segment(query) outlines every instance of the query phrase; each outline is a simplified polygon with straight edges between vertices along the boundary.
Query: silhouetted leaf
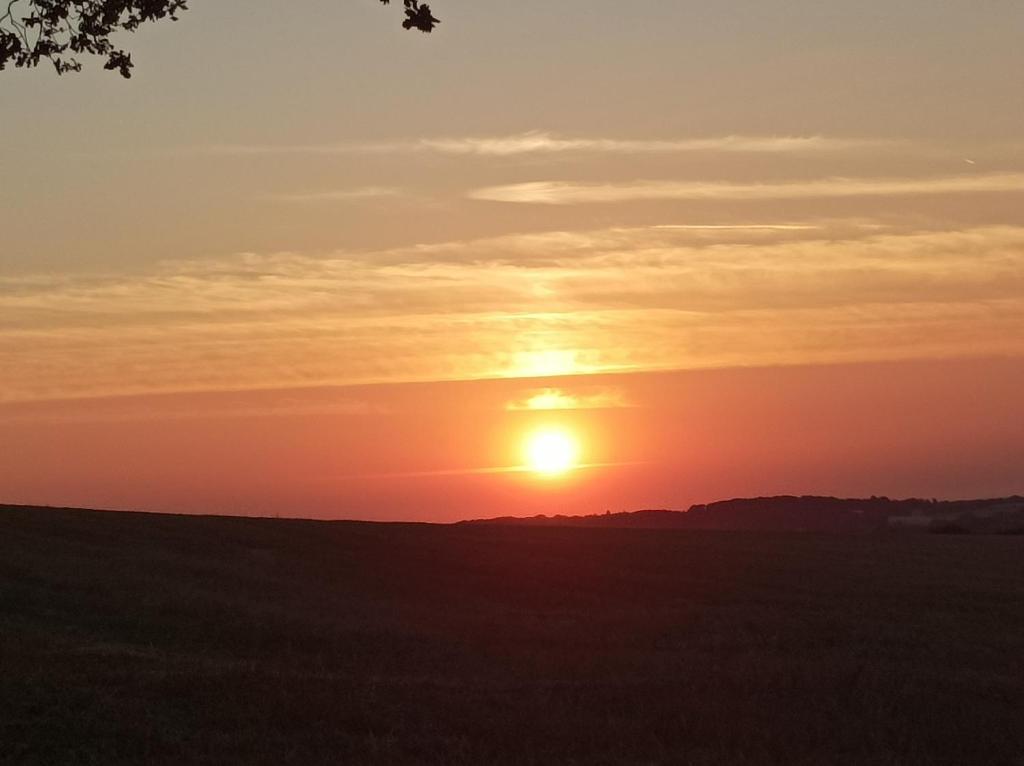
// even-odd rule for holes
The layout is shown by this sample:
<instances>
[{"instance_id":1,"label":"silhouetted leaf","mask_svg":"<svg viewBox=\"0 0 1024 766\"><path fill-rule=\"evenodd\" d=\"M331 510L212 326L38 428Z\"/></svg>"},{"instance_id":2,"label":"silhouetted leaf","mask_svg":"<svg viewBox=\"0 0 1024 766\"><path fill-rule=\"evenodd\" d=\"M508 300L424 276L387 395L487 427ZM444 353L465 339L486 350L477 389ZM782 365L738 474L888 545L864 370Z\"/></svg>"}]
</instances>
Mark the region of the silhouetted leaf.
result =
<instances>
[{"instance_id":1,"label":"silhouetted leaf","mask_svg":"<svg viewBox=\"0 0 1024 766\"><path fill-rule=\"evenodd\" d=\"M104 69L118 72L122 77L130 78L133 65L130 54L111 43L110 36L119 31L135 31L141 24L165 19L176 20L178 13L187 10L189 0L8 0L0 6L4 11L0 16L0 71L10 65L16 68L36 67L44 59L50 61L58 74L82 70L81 64L71 54L88 53L106 58ZM405 13L404 28L430 32L440 21L432 15L430 6L417 0L403 0ZM391 0L381 0L387 6Z\"/></svg>"}]
</instances>

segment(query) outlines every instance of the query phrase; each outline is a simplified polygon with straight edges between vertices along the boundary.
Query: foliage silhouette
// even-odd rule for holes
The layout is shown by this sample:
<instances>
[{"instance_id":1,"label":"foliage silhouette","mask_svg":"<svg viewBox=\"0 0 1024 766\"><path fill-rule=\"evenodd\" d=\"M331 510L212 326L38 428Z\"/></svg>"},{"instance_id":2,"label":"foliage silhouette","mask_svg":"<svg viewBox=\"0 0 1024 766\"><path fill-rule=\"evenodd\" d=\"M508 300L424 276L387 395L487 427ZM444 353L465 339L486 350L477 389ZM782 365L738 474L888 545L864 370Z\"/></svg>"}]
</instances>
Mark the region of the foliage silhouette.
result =
<instances>
[{"instance_id":1,"label":"foliage silhouette","mask_svg":"<svg viewBox=\"0 0 1024 766\"><path fill-rule=\"evenodd\" d=\"M177 20L179 13L188 9L188 0L6 0L6 7L0 17L0 71L10 65L16 68L34 68L45 60L52 63L58 74L81 71L82 66L76 56L84 54L106 57L105 69L118 72L122 77L130 78L133 65L131 55L111 42L111 35L121 31L133 32L143 24L164 19ZM432 14L430 6L417 0L403 0L405 15L403 28L431 32L439 22ZM391 0L379 0L387 6Z\"/></svg>"}]
</instances>

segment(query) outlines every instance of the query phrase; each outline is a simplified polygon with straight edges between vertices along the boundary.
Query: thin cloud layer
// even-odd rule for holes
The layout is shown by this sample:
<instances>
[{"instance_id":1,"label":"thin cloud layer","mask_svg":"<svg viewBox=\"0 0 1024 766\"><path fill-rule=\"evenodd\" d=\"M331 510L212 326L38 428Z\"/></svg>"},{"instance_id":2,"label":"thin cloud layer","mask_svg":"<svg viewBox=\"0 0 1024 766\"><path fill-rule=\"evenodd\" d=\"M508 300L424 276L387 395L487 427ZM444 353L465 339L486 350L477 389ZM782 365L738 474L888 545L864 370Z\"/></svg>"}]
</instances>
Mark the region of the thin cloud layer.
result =
<instances>
[{"instance_id":1,"label":"thin cloud layer","mask_svg":"<svg viewBox=\"0 0 1024 766\"><path fill-rule=\"evenodd\" d=\"M1024 192L1024 173L993 173L988 174L914 178L831 178L803 181L754 183L741 183L694 181L640 181L620 183L591 184L556 181L541 181L481 188L468 193L471 199L496 202L556 205L671 200L745 201L845 197L1013 192Z\"/></svg>"},{"instance_id":2,"label":"thin cloud layer","mask_svg":"<svg viewBox=\"0 0 1024 766\"><path fill-rule=\"evenodd\" d=\"M564 138L540 131L505 137L471 137L451 139L425 139L418 144L424 149L450 154L465 154L487 156L511 156L523 154L577 152L612 154L674 153L794 153L843 151L877 145L877 142L830 138L819 136L733 136L672 140L637 140L605 138Z\"/></svg>"},{"instance_id":3,"label":"thin cloud layer","mask_svg":"<svg viewBox=\"0 0 1024 766\"><path fill-rule=\"evenodd\" d=\"M510 411L545 411L607 409L615 409L632 407L622 390L615 388L604 388L594 389L582 387L577 390L568 391L560 388L544 388L531 391L526 396L509 402L505 407Z\"/></svg>"},{"instance_id":4,"label":"thin cloud layer","mask_svg":"<svg viewBox=\"0 0 1024 766\"><path fill-rule=\"evenodd\" d=\"M321 191L300 193L280 194L270 195L269 200L288 203L310 203L348 201L392 197L402 194L400 189L389 187L361 187L359 188Z\"/></svg>"},{"instance_id":5,"label":"thin cloud layer","mask_svg":"<svg viewBox=\"0 0 1024 766\"><path fill-rule=\"evenodd\" d=\"M1024 227L877 233L868 228L713 230L713 234L685 229L647 227L510 236L358 253L241 255L215 260L167 263L162 268L131 274L0 278L0 399L10 401L107 394L551 375L594 372L1024 353Z\"/></svg>"},{"instance_id":6,"label":"thin cloud layer","mask_svg":"<svg viewBox=\"0 0 1024 766\"><path fill-rule=\"evenodd\" d=\"M377 142L346 142L331 144L289 145L225 145L210 147L209 152L228 155L291 154L299 155L421 153L491 157L504 157L535 154L586 153L597 154L707 153L743 153L790 154L839 152L883 147L892 143L865 139L845 139L820 136L727 136L675 139L627 139L604 137L561 137L547 132L534 131L519 134L495 136L430 138Z\"/></svg>"}]
</instances>

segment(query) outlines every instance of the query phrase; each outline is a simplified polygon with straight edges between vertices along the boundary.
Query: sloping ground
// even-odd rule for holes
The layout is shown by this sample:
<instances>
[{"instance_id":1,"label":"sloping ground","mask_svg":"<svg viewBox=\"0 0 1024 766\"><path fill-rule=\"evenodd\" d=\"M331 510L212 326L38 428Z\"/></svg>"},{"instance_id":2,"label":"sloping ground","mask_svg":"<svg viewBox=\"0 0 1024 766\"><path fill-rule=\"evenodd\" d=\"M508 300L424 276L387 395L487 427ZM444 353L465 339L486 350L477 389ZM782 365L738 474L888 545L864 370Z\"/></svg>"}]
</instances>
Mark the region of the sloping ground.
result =
<instances>
[{"instance_id":1,"label":"sloping ground","mask_svg":"<svg viewBox=\"0 0 1024 766\"><path fill-rule=\"evenodd\" d=\"M563 516L505 517L474 520L462 523L534 526L573 526L615 528L675 529L732 531L799 531L844 533L859 532L876 532L893 529L991 534L1024 534L1024 497L947 501L877 497L858 499L821 496L774 496L734 499L693 506L686 511L648 510L580 516Z\"/></svg>"},{"instance_id":2,"label":"sloping ground","mask_svg":"<svg viewBox=\"0 0 1024 766\"><path fill-rule=\"evenodd\" d=\"M433 527L0 509L0 762L13 764L664 763L711 764L1021 764L1024 752L1024 539L1015 537L851 536L472 526Z\"/></svg>"}]
</instances>

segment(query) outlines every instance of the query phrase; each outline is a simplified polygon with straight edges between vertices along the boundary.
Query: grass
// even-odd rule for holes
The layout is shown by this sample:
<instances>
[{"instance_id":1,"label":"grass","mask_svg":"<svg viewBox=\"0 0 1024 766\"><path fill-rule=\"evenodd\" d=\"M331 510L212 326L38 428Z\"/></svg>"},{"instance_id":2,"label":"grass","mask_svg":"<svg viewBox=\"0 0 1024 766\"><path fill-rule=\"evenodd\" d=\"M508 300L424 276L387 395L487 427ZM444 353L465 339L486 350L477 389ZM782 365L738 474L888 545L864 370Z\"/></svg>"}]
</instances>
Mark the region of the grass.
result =
<instances>
[{"instance_id":1,"label":"grass","mask_svg":"<svg viewBox=\"0 0 1024 766\"><path fill-rule=\"evenodd\" d=\"M122 514L0 508L0 764L358 764L362 763L529 764L1024 764L1024 554L1021 538L924 535L843 536L631 530L393 525Z\"/></svg>"}]
</instances>

